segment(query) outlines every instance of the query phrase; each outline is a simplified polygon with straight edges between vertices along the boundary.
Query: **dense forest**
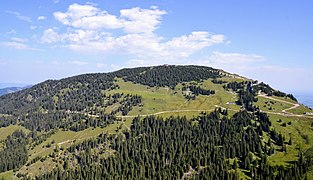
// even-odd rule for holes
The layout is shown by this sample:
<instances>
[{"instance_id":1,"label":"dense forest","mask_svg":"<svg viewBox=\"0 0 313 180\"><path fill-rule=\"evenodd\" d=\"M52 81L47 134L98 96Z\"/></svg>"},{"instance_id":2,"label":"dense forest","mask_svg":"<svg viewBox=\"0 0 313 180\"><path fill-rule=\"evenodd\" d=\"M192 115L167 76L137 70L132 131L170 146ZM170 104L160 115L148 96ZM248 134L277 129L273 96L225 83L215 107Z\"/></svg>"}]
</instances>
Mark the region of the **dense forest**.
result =
<instances>
[{"instance_id":1,"label":"dense forest","mask_svg":"<svg viewBox=\"0 0 313 180\"><path fill-rule=\"evenodd\" d=\"M26 163L28 158L28 155L26 146L28 142L27 137L25 133L21 131L15 131L5 140L2 143L4 146L0 152L0 172L4 172L10 170L17 169Z\"/></svg>"},{"instance_id":2,"label":"dense forest","mask_svg":"<svg viewBox=\"0 0 313 180\"><path fill-rule=\"evenodd\" d=\"M57 169L50 173L37 177L37 179L114 179L181 179L191 176L196 179L239 179L237 172L238 167L247 171L247 175L254 179L286 179L293 177L292 179L300 179L304 174L313 162L311 158L304 157L302 152L298 162L294 162L290 168L286 169L280 166L270 166L267 161L267 156L274 153L273 144L284 146L281 134L274 132L279 135L262 144L262 139L260 135L263 133L270 133L271 124L266 114L258 112L255 116L245 111L238 112L230 118L221 114L222 113L217 110L209 114L204 114L196 118L189 120L183 117L171 117L166 120L152 116L143 119L135 118L130 131L125 131L121 134L115 135L102 134L95 139L91 139L82 143L71 146L68 150L69 153L75 153L75 158L74 163L68 163L70 159L64 159L65 163L64 166ZM96 151L94 150L106 146L115 151L114 156L110 156L106 158L101 158L96 154L102 151Z\"/></svg>"},{"instance_id":3,"label":"dense forest","mask_svg":"<svg viewBox=\"0 0 313 180\"><path fill-rule=\"evenodd\" d=\"M115 72L109 73L86 74L58 80L49 80L29 88L13 94L8 94L0 97L0 114L6 114L11 117L0 117L0 126L6 126L17 123L16 119L22 120L22 125L31 130L35 129L39 131L43 130L48 131L55 128L65 127L73 129L73 126L84 124L87 118L85 112L99 116L93 121L102 121L102 117L113 116L120 111L125 116L135 106L141 105L141 97L135 94L111 95L106 95L103 91L118 89L118 85L115 84L116 78L123 78L124 80L151 86L168 86L173 88L176 84L187 81L199 81L204 79L220 77L218 70L209 67L195 66L165 66L147 67L143 67L128 69L123 69ZM105 108L117 102L121 103L119 108L113 112L108 112L104 114ZM202 90L200 93L208 93ZM96 122L99 125L104 123ZM86 129L83 127L77 129ZM89 125L81 125L87 127Z\"/></svg>"},{"instance_id":4,"label":"dense forest","mask_svg":"<svg viewBox=\"0 0 313 180\"><path fill-rule=\"evenodd\" d=\"M173 88L179 83L193 81L198 81L210 78L214 78L221 77L220 72L217 70L212 68L200 66L172 66L167 65L163 66L160 66L154 67L147 71L144 71L141 73L136 74L134 73L125 77L124 76L124 80L142 84L147 85L151 87L158 86L167 86Z\"/></svg>"},{"instance_id":5,"label":"dense forest","mask_svg":"<svg viewBox=\"0 0 313 180\"><path fill-rule=\"evenodd\" d=\"M297 99L291 94L287 94L278 90L276 90L269 86L269 85L262 82L258 84L253 86L253 89L257 92L261 91L262 92L268 95L269 96L276 95L274 96L283 97L287 97L295 101L297 101Z\"/></svg>"},{"instance_id":6,"label":"dense forest","mask_svg":"<svg viewBox=\"0 0 313 180\"><path fill-rule=\"evenodd\" d=\"M270 96L284 97L296 101L295 97L272 88L267 84L245 79L241 81L227 81L222 78L228 75L216 69L200 66L176 66L164 65L162 66L131 68L109 73L86 74L58 80L49 80L18 92L0 96L0 128L14 125L25 128L27 132L18 130L0 141L0 172L13 171L17 177L24 179L30 179L30 174L17 171L23 166L29 167L39 161L43 162L49 159L56 164L50 172L46 172L32 177L36 179L209 179L239 179L243 176L255 179L297 179L306 178L306 173L313 165L311 154L298 148L298 160L289 162L288 166L270 164L268 158L278 152L287 153L287 147L292 145L292 139L275 130L268 115L255 105L259 100L257 96L260 92ZM131 123L126 128L122 128L126 116L134 109L139 111L145 107L144 97L151 96L151 92L159 89L166 90L171 97L181 97L184 104L193 103L202 98L209 101L215 98L219 103L222 97L215 97L223 90L226 95L232 94L234 104L239 110L229 113L230 109L218 107L212 112L199 112L192 118L173 116L166 118L151 115L129 116ZM60 147L53 141L43 145L41 144L60 131L83 132L90 129L103 129L112 125L118 126L113 133L102 133L86 140L77 142L73 140L71 145L65 147ZM143 95L138 91L122 92L119 82L145 85L143 89L154 89ZM53 151L47 155L29 159L29 152L39 146L47 149L53 147ZM219 87L219 89L203 86L205 80Z\"/></svg>"}]
</instances>

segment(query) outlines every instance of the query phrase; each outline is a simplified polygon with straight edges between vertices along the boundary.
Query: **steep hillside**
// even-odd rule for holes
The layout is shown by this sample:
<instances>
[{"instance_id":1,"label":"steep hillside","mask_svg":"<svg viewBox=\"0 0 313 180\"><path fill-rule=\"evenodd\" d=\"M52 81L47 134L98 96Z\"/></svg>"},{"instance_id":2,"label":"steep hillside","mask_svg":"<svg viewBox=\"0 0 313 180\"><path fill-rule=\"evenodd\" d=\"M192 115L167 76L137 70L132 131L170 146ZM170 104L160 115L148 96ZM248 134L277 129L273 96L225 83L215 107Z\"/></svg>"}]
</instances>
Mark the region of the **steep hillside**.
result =
<instances>
[{"instance_id":1,"label":"steep hillside","mask_svg":"<svg viewBox=\"0 0 313 180\"><path fill-rule=\"evenodd\" d=\"M274 89L266 84L209 67L197 66L164 66L132 68L109 73L86 74L59 80L49 80L27 89L0 97L0 133L0 155L0 177L11 178L10 177L48 179L60 177L67 179L97 179L101 176L111 179L167 178L224 179L254 179L294 177L296 179L312 176L311 167L312 163L313 135L313 111L298 103L294 96Z\"/></svg>"}]
</instances>

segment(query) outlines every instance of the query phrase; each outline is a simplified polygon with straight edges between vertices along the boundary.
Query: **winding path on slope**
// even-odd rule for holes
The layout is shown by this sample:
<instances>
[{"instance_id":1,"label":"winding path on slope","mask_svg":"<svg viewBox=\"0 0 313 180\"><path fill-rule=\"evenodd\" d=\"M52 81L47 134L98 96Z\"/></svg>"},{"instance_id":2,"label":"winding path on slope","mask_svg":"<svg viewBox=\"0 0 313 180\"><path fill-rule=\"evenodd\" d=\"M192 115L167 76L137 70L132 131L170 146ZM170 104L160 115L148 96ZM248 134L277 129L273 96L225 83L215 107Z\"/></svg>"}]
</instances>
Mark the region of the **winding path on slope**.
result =
<instances>
[{"instance_id":1,"label":"winding path on slope","mask_svg":"<svg viewBox=\"0 0 313 180\"><path fill-rule=\"evenodd\" d=\"M155 113L148 114L134 115L118 116L115 117L120 118L130 118L139 117L137 116L142 117L154 115L157 115L169 113L173 113L186 112L206 112L216 110L214 109L209 109L205 110L177 110L163 111Z\"/></svg>"},{"instance_id":2,"label":"winding path on slope","mask_svg":"<svg viewBox=\"0 0 313 180\"><path fill-rule=\"evenodd\" d=\"M270 114L280 115L284 116L295 117L300 117L313 118L313 116L300 115L291 113L286 111L297 108L301 105L299 104L286 101L267 96L264 94L259 94L258 96L273 100L288 104L293 105L292 107L282 110L282 112L280 112L261 111ZM144 117L153 115L157 115L169 113L189 112L204 112L213 111L216 109L208 109L204 110L178 110L162 111L155 113L147 114L135 115L117 116L115 117L120 118L134 118L139 116L140 117ZM79 113L84 114L91 117L99 117L98 115L94 115L86 113L84 113L76 111L69 112L71 113ZM69 140L65 141L58 143L58 145L61 145L66 143L73 142L73 140ZM225 107L219 105L215 105L215 107L220 108L218 107L226 109ZM237 112L238 110L227 108L229 110ZM126 126L129 130L129 127L125 125ZM188 174L189 173L185 174L188 175Z\"/></svg>"},{"instance_id":3,"label":"winding path on slope","mask_svg":"<svg viewBox=\"0 0 313 180\"><path fill-rule=\"evenodd\" d=\"M264 112L265 112L269 114L273 114L286 116L299 117L313 118L313 116L302 115L296 114L289 112L287 111L300 107L300 104L296 103L294 103L287 101L279 99L274 98L266 95L267 94L258 94L259 97L261 97L269 99L280 102L288 104L293 105L292 107L284 109L281 113L279 112L261 111Z\"/></svg>"}]
</instances>

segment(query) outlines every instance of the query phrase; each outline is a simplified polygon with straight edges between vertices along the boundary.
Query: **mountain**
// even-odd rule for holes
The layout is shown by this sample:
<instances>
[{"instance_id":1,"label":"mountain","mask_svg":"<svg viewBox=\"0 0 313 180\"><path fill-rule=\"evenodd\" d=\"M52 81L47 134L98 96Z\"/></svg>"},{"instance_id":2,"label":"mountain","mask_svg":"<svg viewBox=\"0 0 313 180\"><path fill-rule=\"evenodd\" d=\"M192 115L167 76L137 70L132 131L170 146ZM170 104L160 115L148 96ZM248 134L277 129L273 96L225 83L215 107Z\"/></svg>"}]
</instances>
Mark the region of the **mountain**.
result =
<instances>
[{"instance_id":1,"label":"mountain","mask_svg":"<svg viewBox=\"0 0 313 180\"><path fill-rule=\"evenodd\" d=\"M1 89L0 90L0 96L11 93L19 91L29 87L31 86L26 86L24 87L8 87Z\"/></svg>"},{"instance_id":2,"label":"mountain","mask_svg":"<svg viewBox=\"0 0 313 180\"><path fill-rule=\"evenodd\" d=\"M0 96L0 173L0 177L6 178L67 179L98 179L102 178L113 179L282 179L290 178L297 179L313 177L312 165L313 147L313 111L298 102L293 95L271 88L270 85L217 69L203 66L185 66L163 65L161 66L130 68L108 73L85 74L58 80L49 80L20 91Z\"/></svg>"},{"instance_id":3,"label":"mountain","mask_svg":"<svg viewBox=\"0 0 313 180\"><path fill-rule=\"evenodd\" d=\"M2 89L10 87L23 87L30 86L28 84L14 83L0 83L0 89Z\"/></svg>"}]
</instances>

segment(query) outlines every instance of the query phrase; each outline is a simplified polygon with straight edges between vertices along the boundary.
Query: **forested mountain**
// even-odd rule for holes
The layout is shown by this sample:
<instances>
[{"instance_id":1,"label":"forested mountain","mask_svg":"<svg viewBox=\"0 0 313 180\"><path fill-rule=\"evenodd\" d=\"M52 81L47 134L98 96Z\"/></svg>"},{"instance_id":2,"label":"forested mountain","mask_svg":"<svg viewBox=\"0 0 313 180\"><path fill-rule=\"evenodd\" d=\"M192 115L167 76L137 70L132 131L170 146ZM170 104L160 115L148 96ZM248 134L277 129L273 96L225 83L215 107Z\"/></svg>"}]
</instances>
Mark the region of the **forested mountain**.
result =
<instances>
[{"instance_id":1,"label":"forested mountain","mask_svg":"<svg viewBox=\"0 0 313 180\"><path fill-rule=\"evenodd\" d=\"M313 118L311 110L299 104L293 95L273 89L269 85L235 75L213 68L201 66L182 66L162 65L162 66L130 68L108 73L85 74L58 80L49 80L18 92L0 96L0 177L7 179L15 178L28 179L308 179L312 177L313 153Z\"/></svg>"}]
</instances>

